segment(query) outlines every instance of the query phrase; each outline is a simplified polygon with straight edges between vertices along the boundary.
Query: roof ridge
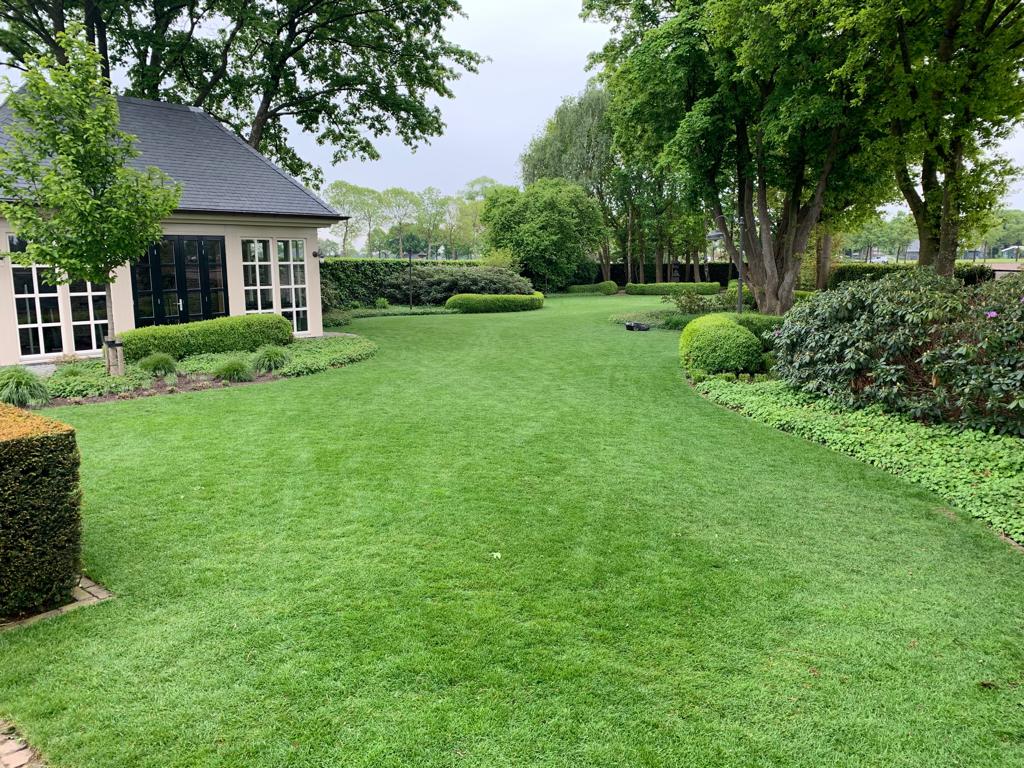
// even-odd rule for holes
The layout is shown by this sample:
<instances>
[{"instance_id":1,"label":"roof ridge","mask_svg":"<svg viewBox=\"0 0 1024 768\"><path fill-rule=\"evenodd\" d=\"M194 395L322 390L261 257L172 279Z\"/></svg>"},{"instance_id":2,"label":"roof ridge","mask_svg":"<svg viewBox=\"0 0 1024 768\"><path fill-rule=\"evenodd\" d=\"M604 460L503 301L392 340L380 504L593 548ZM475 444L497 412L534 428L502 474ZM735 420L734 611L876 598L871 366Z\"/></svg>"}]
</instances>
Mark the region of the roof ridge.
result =
<instances>
[{"instance_id":1,"label":"roof ridge","mask_svg":"<svg viewBox=\"0 0 1024 768\"><path fill-rule=\"evenodd\" d=\"M312 192L293 177L242 139L238 134L228 128L222 123L204 110L198 109L196 113L210 120L223 131L285 179L324 209L326 213L335 216L341 216L341 214L330 206L317 195Z\"/></svg>"},{"instance_id":2,"label":"roof ridge","mask_svg":"<svg viewBox=\"0 0 1024 768\"><path fill-rule=\"evenodd\" d=\"M116 94L115 97L120 102L127 102L142 105L166 108L180 110L193 110L194 108L189 105L180 103L148 99L120 94Z\"/></svg>"}]
</instances>

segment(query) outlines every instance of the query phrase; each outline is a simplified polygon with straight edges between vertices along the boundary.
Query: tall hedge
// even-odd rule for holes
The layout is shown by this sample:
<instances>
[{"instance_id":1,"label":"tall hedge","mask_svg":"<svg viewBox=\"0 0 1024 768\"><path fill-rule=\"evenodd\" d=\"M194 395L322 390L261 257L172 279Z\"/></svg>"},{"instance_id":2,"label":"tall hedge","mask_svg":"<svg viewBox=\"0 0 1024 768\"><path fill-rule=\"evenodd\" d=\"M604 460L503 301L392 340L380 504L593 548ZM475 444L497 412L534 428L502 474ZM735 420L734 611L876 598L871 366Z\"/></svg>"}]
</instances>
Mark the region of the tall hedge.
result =
<instances>
[{"instance_id":1,"label":"tall hedge","mask_svg":"<svg viewBox=\"0 0 1024 768\"><path fill-rule=\"evenodd\" d=\"M412 270L411 280L407 270L386 279L383 289L383 295L390 303L401 304L411 300L416 305L443 305L451 296L459 294L482 294L499 295L516 294L529 295L533 293L533 286L529 280L510 270L498 267L458 268L440 268L415 265Z\"/></svg>"},{"instance_id":2,"label":"tall hedge","mask_svg":"<svg viewBox=\"0 0 1024 768\"><path fill-rule=\"evenodd\" d=\"M398 259L332 258L323 260L320 270L322 303L324 309L348 309L355 305L368 306L385 296L384 287L388 279L408 271L408 261ZM478 260L440 260L436 261L415 261L415 267L478 267L482 265Z\"/></svg>"},{"instance_id":3,"label":"tall hedge","mask_svg":"<svg viewBox=\"0 0 1024 768\"><path fill-rule=\"evenodd\" d=\"M30 614L68 603L79 576L80 552L80 529L79 455L73 429L67 425L0 403L0 586L0 616L12 617Z\"/></svg>"},{"instance_id":4,"label":"tall hedge","mask_svg":"<svg viewBox=\"0 0 1024 768\"><path fill-rule=\"evenodd\" d=\"M119 337L124 345L125 358L129 362L136 362L154 353L164 353L178 359L198 354L243 351L254 351L264 345L289 345L293 339L291 323L283 316L272 314L255 314L227 317L178 325L151 326L124 332Z\"/></svg>"},{"instance_id":5,"label":"tall hedge","mask_svg":"<svg viewBox=\"0 0 1024 768\"><path fill-rule=\"evenodd\" d=\"M879 280L891 274L904 270L916 268L917 264L905 262L899 263L839 262L833 266L829 276L828 288L833 289L845 282L868 280ZM969 286L995 279L995 273L989 265L966 261L957 261L954 268L954 276Z\"/></svg>"}]
</instances>

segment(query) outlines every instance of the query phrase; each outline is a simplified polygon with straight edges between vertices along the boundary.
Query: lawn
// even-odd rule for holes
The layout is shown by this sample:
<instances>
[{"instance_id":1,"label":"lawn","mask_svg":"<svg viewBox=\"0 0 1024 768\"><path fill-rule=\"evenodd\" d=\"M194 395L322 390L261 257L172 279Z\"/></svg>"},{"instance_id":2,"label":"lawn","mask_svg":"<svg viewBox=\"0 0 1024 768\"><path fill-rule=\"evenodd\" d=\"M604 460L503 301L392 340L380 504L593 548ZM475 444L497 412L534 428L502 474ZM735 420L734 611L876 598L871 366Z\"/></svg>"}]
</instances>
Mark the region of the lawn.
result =
<instances>
[{"instance_id":1,"label":"lawn","mask_svg":"<svg viewBox=\"0 0 1024 768\"><path fill-rule=\"evenodd\" d=\"M0 637L0 708L58 768L501 766L844 766L1021 766L1024 757L1024 556L922 489L699 399L680 378L675 332L628 333L608 322L609 315L661 306L656 297L553 298L542 311L497 315L357 319L347 328L380 344L374 359L319 375L253 386L64 409L53 413L77 426L83 457L87 573L120 597Z\"/></svg>"}]
</instances>

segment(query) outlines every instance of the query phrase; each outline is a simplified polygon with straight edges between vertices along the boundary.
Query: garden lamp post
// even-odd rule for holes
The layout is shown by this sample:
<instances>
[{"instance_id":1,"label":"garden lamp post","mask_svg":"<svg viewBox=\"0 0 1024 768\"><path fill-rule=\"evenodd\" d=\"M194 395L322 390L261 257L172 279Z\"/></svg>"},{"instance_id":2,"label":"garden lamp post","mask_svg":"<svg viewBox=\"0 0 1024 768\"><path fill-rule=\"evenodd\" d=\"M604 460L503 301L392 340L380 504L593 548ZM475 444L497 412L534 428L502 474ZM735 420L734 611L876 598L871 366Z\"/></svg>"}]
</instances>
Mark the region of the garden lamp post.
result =
<instances>
[{"instance_id":1,"label":"garden lamp post","mask_svg":"<svg viewBox=\"0 0 1024 768\"><path fill-rule=\"evenodd\" d=\"M742 315L743 307L743 295L744 291L743 270L742 266L743 262L743 229L744 221L741 216L738 220L740 234L739 257L739 263L737 267L738 278L737 313ZM708 233L707 239L715 245L725 240L725 234L720 230L715 229Z\"/></svg>"}]
</instances>

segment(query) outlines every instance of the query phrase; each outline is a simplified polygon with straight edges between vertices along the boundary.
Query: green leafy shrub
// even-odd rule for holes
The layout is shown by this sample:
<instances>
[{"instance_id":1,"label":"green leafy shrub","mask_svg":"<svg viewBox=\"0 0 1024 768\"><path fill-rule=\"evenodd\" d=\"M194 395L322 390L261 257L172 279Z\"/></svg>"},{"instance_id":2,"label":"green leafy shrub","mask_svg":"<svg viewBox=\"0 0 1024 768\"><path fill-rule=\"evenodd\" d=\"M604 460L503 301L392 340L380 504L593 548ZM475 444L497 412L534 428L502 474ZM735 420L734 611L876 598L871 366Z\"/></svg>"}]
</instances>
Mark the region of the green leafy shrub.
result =
<instances>
[{"instance_id":1,"label":"green leafy shrub","mask_svg":"<svg viewBox=\"0 0 1024 768\"><path fill-rule=\"evenodd\" d=\"M85 360L59 364L54 373L45 380L51 398L78 398L101 397L114 394L120 394L148 388L152 385L152 377L134 364L127 365L125 375L118 377L108 375L104 362L100 360Z\"/></svg>"},{"instance_id":2,"label":"green leafy shrub","mask_svg":"<svg viewBox=\"0 0 1024 768\"><path fill-rule=\"evenodd\" d=\"M1024 436L1024 275L1017 275L1000 280L984 283L968 291L964 309L938 328L936 343L922 357L923 367L934 376L936 399L946 415L955 414L960 422L969 427Z\"/></svg>"},{"instance_id":3,"label":"green leafy shrub","mask_svg":"<svg viewBox=\"0 0 1024 768\"><path fill-rule=\"evenodd\" d=\"M277 371L278 375L289 377L305 376L361 361L373 356L377 350L377 345L368 339L357 337L330 337L297 341L292 350L292 358L286 365Z\"/></svg>"},{"instance_id":4,"label":"green leafy shrub","mask_svg":"<svg viewBox=\"0 0 1024 768\"><path fill-rule=\"evenodd\" d=\"M618 285L613 281L609 280L594 284L578 285L571 285L567 287L566 292L571 293L614 295L619 291Z\"/></svg>"},{"instance_id":5,"label":"green leafy shrub","mask_svg":"<svg viewBox=\"0 0 1024 768\"><path fill-rule=\"evenodd\" d=\"M662 296L662 301L673 305L678 313L686 315L698 315L713 312L718 312L730 308L723 302L722 294L709 295L692 291L684 291Z\"/></svg>"},{"instance_id":6,"label":"green leafy shrub","mask_svg":"<svg viewBox=\"0 0 1024 768\"><path fill-rule=\"evenodd\" d=\"M480 257L480 264L483 266L499 267L517 274L521 272L522 266L521 261L517 255L510 249L506 248L491 248Z\"/></svg>"},{"instance_id":7,"label":"green leafy shrub","mask_svg":"<svg viewBox=\"0 0 1024 768\"><path fill-rule=\"evenodd\" d=\"M889 275L908 270L919 269L915 263L898 263L882 264L858 262L840 262L833 265L829 275L828 287L833 289L846 282L869 280L879 280ZM954 276L969 286L993 280L996 275L989 265L965 261L957 261L954 267Z\"/></svg>"},{"instance_id":8,"label":"green leafy shrub","mask_svg":"<svg viewBox=\"0 0 1024 768\"><path fill-rule=\"evenodd\" d=\"M721 290L721 286L714 282L692 283L664 283L646 283L642 284L628 283L625 288L625 292L630 295L650 295L669 296L684 293L689 293L707 296L717 295Z\"/></svg>"},{"instance_id":9,"label":"green leafy shrub","mask_svg":"<svg viewBox=\"0 0 1024 768\"><path fill-rule=\"evenodd\" d=\"M393 259L331 258L323 260L320 268L322 303L324 310L337 309L348 309L354 306L372 306L377 299L384 296L384 285L391 278L408 272L408 261ZM481 262L473 260L443 260L422 262L415 266L423 268L472 268L481 266Z\"/></svg>"},{"instance_id":10,"label":"green leafy shrub","mask_svg":"<svg viewBox=\"0 0 1024 768\"><path fill-rule=\"evenodd\" d=\"M266 374L273 373L284 367L290 361L291 355L284 347L267 345L258 349L252 359L251 365L254 371L259 374Z\"/></svg>"},{"instance_id":11,"label":"green leafy shrub","mask_svg":"<svg viewBox=\"0 0 1024 768\"><path fill-rule=\"evenodd\" d=\"M177 370L176 360L166 353L158 352L150 355L144 358L138 362L138 367L144 371L154 376L165 376L175 373Z\"/></svg>"},{"instance_id":12,"label":"green leafy shrub","mask_svg":"<svg viewBox=\"0 0 1024 768\"><path fill-rule=\"evenodd\" d=\"M544 295L539 292L535 292L530 295L498 295L476 294L460 294L453 296L446 302L445 308L463 313L489 313L523 311L542 309L544 302Z\"/></svg>"},{"instance_id":13,"label":"green leafy shrub","mask_svg":"<svg viewBox=\"0 0 1024 768\"><path fill-rule=\"evenodd\" d=\"M387 298L381 297L376 299L374 303L374 308L381 310L389 308L390 304Z\"/></svg>"},{"instance_id":14,"label":"green leafy shrub","mask_svg":"<svg viewBox=\"0 0 1024 768\"><path fill-rule=\"evenodd\" d=\"M125 358L129 362L134 362L157 352L163 352L178 360L195 354L235 351L253 351L266 344L289 345L293 339L291 323L281 315L265 314L250 315L234 316L184 324L147 327L124 332L120 337L124 345Z\"/></svg>"},{"instance_id":15,"label":"green leafy shrub","mask_svg":"<svg viewBox=\"0 0 1024 768\"><path fill-rule=\"evenodd\" d=\"M80 530L79 454L73 428L8 405L0 405L0 586L0 617L26 615L68 603L79 576Z\"/></svg>"},{"instance_id":16,"label":"green leafy shrub","mask_svg":"<svg viewBox=\"0 0 1024 768\"><path fill-rule=\"evenodd\" d=\"M51 398L44 380L23 366L13 366L0 369L0 403L22 408L32 405L44 404Z\"/></svg>"},{"instance_id":17,"label":"green leafy shrub","mask_svg":"<svg viewBox=\"0 0 1024 768\"><path fill-rule=\"evenodd\" d=\"M481 267L470 269L414 266L411 281L408 272L389 278L384 285L384 295L394 303L408 303L411 282L413 304L419 305L442 305L452 296L458 294L515 294L530 295L534 290L529 280L507 270L495 267Z\"/></svg>"},{"instance_id":18,"label":"green leafy shrub","mask_svg":"<svg viewBox=\"0 0 1024 768\"><path fill-rule=\"evenodd\" d=\"M760 369L763 352L761 342L749 329L740 326L727 315L721 314L701 316L687 324L680 337L680 359L686 369L710 374L725 373L755 373Z\"/></svg>"},{"instance_id":19,"label":"green leafy shrub","mask_svg":"<svg viewBox=\"0 0 1024 768\"><path fill-rule=\"evenodd\" d=\"M794 303L797 303L808 300L812 298L816 295L817 291L811 290L796 290L794 293Z\"/></svg>"},{"instance_id":20,"label":"green leafy shrub","mask_svg":"<svg viewBox=\"0 0 1024 768\"><path fill-rule=\"evenodd\" d=\"M725 290L721 295L723 307L732 310L736 308L738 300L738 284L735 284ZM749 285L745 285L743 295L743 304L745 308L756 311L757 307L756 302L756 298Z\"/></svg>"},{"instance_id":21,"label":"green leafy shrub","mask_svg":"<svg viewBox=\"0 0 1024 768\"><path fill-rule=\"evenodd\" d=\"M971 429L959 430L944 425L928 426L873 408L849 411L829 399L816 398L794 391L779 381L753 384L707 381L697 386L698 391L716 402L783 431L790 432L866 462L917 483L973 516L980 518L1019 541L1024 541L1024 455L1019 438L993 435Z\"/></svg>"},{"instance_id":22,"label":"green leafy shrub","mask_svg":"<svg viewBox=\"0 0 1024 768\"><path fill-rule=\"evenodd\" d=\"M243 382L252 381L254 377L252 368L246 359L239 357L232 357L219 364L212 372L214 378L224 381L233 382Z\"/></svg>"}]
</instances>

